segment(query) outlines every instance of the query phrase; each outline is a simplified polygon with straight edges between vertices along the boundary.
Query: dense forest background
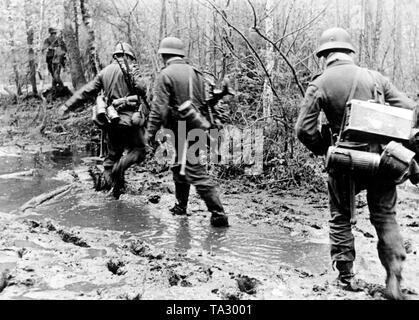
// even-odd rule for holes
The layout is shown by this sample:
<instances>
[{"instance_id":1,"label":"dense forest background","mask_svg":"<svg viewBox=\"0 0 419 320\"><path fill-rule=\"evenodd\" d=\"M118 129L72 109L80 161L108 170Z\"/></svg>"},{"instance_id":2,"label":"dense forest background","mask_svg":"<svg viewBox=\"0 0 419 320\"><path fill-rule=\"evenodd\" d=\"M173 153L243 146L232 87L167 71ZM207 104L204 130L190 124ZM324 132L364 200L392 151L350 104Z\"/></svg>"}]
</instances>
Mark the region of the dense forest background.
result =
<instances>
[{"instance_id":1,"label":"dense forest background","mask_svg":"<svg viewBox=\"0 0 419 320\"><path fill-rule=\"evenodd\" d=\"M415 98L418 92L419 72L419 26L419 0L254 0L47 0L1 0L0 5L0 92L19 97L30 92L39 93L51 83L41 48L51 26L60 29L68 48L67 66L62 78L71 89L77 89L94 77L96 73L110 62L113 49L117 41L126 41L133 45L144 74L154 79L162 65L157 53L160 40L167 36L178 36L185 42L188 59L216 80L221 80L226 74L231 78L238 93L230 105L230 122L239 126L250 127L261 123L265 129L265 151L264 156L265 172L275 172L274 177L288 184L298 184L310 175L316 165L295 138L293 127L305 89L311 78L322 70L321 62L314 55L321 32L327 28L337 26L345 28L351 33L360 65L378 70L390 78L398 88Z\"/></svg>"}]
</instances>

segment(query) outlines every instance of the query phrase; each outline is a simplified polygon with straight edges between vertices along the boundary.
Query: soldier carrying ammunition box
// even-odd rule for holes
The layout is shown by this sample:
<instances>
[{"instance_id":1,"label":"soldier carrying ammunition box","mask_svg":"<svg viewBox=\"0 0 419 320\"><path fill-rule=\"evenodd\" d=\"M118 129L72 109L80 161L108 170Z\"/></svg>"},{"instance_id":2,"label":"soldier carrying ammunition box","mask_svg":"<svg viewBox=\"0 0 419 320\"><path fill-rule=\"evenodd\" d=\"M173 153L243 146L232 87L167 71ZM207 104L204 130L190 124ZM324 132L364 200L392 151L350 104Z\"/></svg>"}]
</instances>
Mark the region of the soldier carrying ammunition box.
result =
<instances>
[{"instance_id":1,"label":"soldier carrying ammunition box","mask_svg":"<svg viewBox=\"0 0 419 320\"><path fill-rule=\"evenodd\" d=\"M397 184L409 178L413 183L417 183L418 167L413 159L414 153L395 141L388 141L388 145L384 149L381 141L377 138L361 140L354 130L343 130L346 124L347 107L352 104L352 113L357 108L368 108L375 110L385 109L385 102L404 113L401 108L411 110L415 108L415 103L393 86L387 78L377 72L355 66L354 59L355 49L351 42L348 32L340 28L332 28L324 32L321 37L317 57L325 60L326 68L323 74L316 78L308 87L296 125L296 134L303 144L316 155L321 156L328 152L329 176L328 182L329 202L331 214L330 225L331 258L339 273L337 284L344 289L354 291L362 291L365 283L355 278L353 266L356 255L352 227L356 223L355 208L355 194L366 189L371 222L375 227L378 238L378 255L387 273L386 284L387 297L391 299L403 299L400 283L403 265L406 255L401 234L396 220ZM323 110L329 124L330 134L326 134L328 130L318 130L318 117ZM392 170L387 170L389 165L394 167L396 174L392 177L387 174ZM417 136L413 135L411 143L417 143Z\"/></svg>"}]
</instances>

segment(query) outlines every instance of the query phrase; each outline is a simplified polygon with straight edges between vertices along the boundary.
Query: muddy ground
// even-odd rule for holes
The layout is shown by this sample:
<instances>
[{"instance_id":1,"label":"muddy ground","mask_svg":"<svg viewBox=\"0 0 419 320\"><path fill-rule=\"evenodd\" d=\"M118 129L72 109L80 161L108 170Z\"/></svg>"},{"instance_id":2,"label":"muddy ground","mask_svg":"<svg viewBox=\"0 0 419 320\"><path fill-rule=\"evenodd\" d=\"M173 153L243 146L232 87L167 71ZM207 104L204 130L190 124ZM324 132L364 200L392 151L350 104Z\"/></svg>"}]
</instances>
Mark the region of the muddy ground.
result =
<instances>
[{"instance_id":1,"label":"muddy ground","mask_svg":"<svg viewBox=\"0 0 419 320\"><path fill-rule=\"evenodd\" d=\"M92 201L115 204L115 200L92 190L92 182L87 172L88 167L98 160L94 157L82 156L82 160L72 166L50 171L53 180L61 182L47 191L61 189L62 192L39 204L25 200L0 209L0 299L210 299L221 300L346 299L357 300L384 299L382 292L385 274L377 256L375 231L369 222L364 193L358 197L359 222L354 231L357 249L356 273L369 284L364 292L352 293L341 290L334 285L336 275L327 256L328 232L327 194L306 190L269 190L246 179L229 181L219 180L222 200L230 217L231 227L222 231L210 227L208 213L196 194L192 193L189 217L174 217L168 212L175 199L169 170L148 172L144 167L134 167L127 172L128 191L119 201L138 209L138 220L145 214L160 223L170 221L170 226L190 224L187 238L180 234L175 246L160 246L160 242L135 231L135 226L111 228L108 222L101 226L87 223L77 224L65 219L65 208L60 210L59 203L71 196L84 197ZM403 286L410 299L419 299L419 261L417 253L419 246L419 189L407 184L399 187L398 216L408 255L405 267ZM23 154L44 152L48 150L66 150L73 126L52 124L43 135L27 135L3 116L1 156L20 158ZM289 243L275 259L269 254L281 242L275 242L263 252L264 245L245 243L246 236L257 234L259 230L282 234L284 242ZM230 248L231 258L222 251L223 239L229 239L229 233L244 238L243 245ZM291 243L318 244L319 253L295 249ZM36 170L23 177L1 180L0 184L22 179L35 179L40 173ZM80 139L79 145L87 146L91 141L91 133L88 125L85 129L87 139ZM206 232L211 239L205 240L208 245L203 245L195 238ZM79 117L68 121L79 123L85 121ZM234 257L235 250L241 253Z\"/></svg>"}]
</instances>

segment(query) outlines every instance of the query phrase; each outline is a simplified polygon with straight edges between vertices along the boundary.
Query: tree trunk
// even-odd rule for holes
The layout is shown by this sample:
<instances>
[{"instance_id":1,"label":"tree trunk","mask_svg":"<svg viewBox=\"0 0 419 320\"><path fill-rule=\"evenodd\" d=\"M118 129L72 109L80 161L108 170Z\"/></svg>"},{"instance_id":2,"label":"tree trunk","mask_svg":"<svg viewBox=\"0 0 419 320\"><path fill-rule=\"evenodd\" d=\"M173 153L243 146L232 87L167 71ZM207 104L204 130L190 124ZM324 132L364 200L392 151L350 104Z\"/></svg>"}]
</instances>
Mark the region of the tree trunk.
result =
<instances>
[{"instance_id":1,"label":"tree trunk","mask_svg":"<svg viewBox=\"0 0 419 320\"><path fill-rule=\"evenodd\" d=\"M82 17L83 22L88 32L88 44L90 68L90 72L92 77L96 76L99 70L100 63L98 58L97 49L95 41L95 33L92 24L92 20L90 12L88 6L88 0L80 0L80 5Z\"/></svg>"},{"instance_id":2,"label":"tree trunk","mask_svg":"<svg viewBox=\"0 0 419 320\"><path fill-rule=\"evenodd\" d=\"M400 5L399 1L394 0L393 11L394 25L393 40L394 44L393 55L393 61L392 80L396 82L400 79L401 80L401 75L402 71L401 68L401 64L402 30L402 26L400 12Z\"/></svg>"},{"instance_id":3,"label":"tree trunk","mask_svg":"<svg viewBox=\"0 0 419 320\"><path fill-rule=\"evenodd\" d=\"M31 19L31 14L30 9L32 4L29 0L25 0L24 6L25 12L25 21L27 36L28 53L29 71L29 77L32 88L33 95L37 95L38 93L36 81L36 68L34 51L33 47L34 37L34 32Z\"/></svg>"},{"instance_id":4,"label":"tree trunk","mask_svg":"<svg viewBox=\"0 0 419 320\"><path fill-rule=\"evenodd\" d=\"M179 16L179 7L178 0L174 0L174 5L173 14L175 26L175 33L176 37L180 38L181 36L180 30L181 31Z\"/></svg>"},{"instance_id":5,"label":"tree trunk","mask_svg":"<svg viewBox=\"0 0 419 320\"><path fill-rule=\"evenodd\" d=\"M273 103L273 94L272 89L270 85L268 77L265 77L263 95L263 99L262 103L263 107L263 117L270 117L272 112L271 111L271 107ZM272 10L274 5L273 0L267 0L265 10L266 14L265 27L265 32L266 36L270 39L274 39L274 28L273 30L274 23L274 19ZM274 49L272 45L268 42L266 42L266 48L265 46L266 54L266 67L269 74L272 75L274 67ZM273 119L267 118L268 123Z\"/></svg>"},{"instance_id":6,"label":"tree trunk","mask_svg":"<svg viewBox=\"0 0 419 320\"><path fill-rule=\"evenodd\" d=\"M12 63L13 67L14 79L16 87L16 92L17 96L21 96L22 94L22 86L20 81L20 77L17 63L16 58L16 51L14 39L15 35L13 16L12 11L13 9L10 0L6 0L6 7L8 11L8 18L7 18L9 29L9 45L11 49Z\"/></svg>"},{"instance_id":7,"label":"tree trunk","mask_svg":"<svg viewBox=\"0 0 419 320\"><path fill-rule=\"evenodd\" d=\"M159 38L159 44L161 40L167 36L167 23L166 4L166 0L161 0L161 14L160 19Z\"/></svg>"},{"instance_id":8,"label":"tree trunk","mask_svg":"<svg viewBox=\"0 0 419 320\"><path fill-rule=\"evenodd\" d=\"M73 15L73 1L64 1L64 28L63 32L65 41L67 46L68 53L70 61L70 67L72 82L74 89L78 89L86 83L86 81L81 61L81 56L79 47L74 30L71 19Z\"/></svg>"},{"instance_id":9,"label":"tree trunk","mask_svg":"<svg viewBox=\"0 0 419 320\"><path fill-rule=\"evenodd\" d=\"M377 4L376 13L375 30L373 38L372 53L373 64L374 68L377 68L379 64L378 59L379 50L381 38L382 30L383 15L384 7L384 6L381 0L376 0L376 6Z\"/></svg>"}]
</instances>

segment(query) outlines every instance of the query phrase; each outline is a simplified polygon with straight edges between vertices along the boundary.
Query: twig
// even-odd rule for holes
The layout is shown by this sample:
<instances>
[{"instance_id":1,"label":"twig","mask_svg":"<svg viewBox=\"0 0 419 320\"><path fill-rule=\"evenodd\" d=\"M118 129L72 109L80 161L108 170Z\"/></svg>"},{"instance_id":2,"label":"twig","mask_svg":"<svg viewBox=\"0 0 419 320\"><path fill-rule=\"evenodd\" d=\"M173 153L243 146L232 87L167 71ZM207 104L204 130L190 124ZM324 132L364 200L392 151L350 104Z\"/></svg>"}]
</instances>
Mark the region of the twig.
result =
<instances>
[{"instance_id":1,"label":"twig","mask_svg":"<svg viewBox=\"0 0 419 320\"><path fill-rule=\"evenodd\" d=\"M240 30L238 30L235 26L231 24L225 16L216 5L211 2L210 0L206 0L223 19L227 24L227 25L238 33L246 43L249 48L253 53L256 58L259 62L263 69L268 79L272 91L278 100L279 101L281 100L277 91L276 90L271 77L263 61L257 52ZM280 106L281 114L282 119L278 120L281 121L283 125L289 128L289 122L286 116L285 110L284 110L282 106Z\"/></svg>"},{"instance_id":2,"label":"twig","mask_svg":"<svg viewBox=\"0 0 419 320\"><path fill-rule=\"evenodd\" d=\"M298 78L297 72L296 71L294 67L286 56L275 43L266 36L261 33L257 26L256 14L255 9L251 1L247 0L251 7L253 11L255 19L253 28L259 36L260 36L271 44L278 52L287 64L293 73L294 79L303 97L304 97L305 93L305 91Z\"/></svg>"}]
</instances>

